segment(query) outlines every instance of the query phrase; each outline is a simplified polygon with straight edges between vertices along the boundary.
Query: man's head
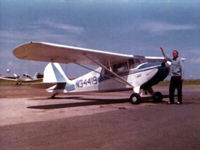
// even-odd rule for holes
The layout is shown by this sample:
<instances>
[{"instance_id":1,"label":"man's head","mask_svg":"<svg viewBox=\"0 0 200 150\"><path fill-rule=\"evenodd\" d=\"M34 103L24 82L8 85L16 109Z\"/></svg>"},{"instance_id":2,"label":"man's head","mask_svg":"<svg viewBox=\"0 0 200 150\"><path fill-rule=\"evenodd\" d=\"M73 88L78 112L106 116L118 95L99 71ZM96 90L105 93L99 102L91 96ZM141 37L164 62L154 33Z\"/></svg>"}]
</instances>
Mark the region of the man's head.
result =
<instances>
[{"instance_id":1,"label":"man's head","mask_svg":"<svg viewBox=\"0 0 200 150\"><path fill-rule=\"evenodd\" d=\"M172 52L173 56L174 59L178 58L178 54L179 54L177 50L173 50L173 54Z\"/></svg>"}]
</instances>

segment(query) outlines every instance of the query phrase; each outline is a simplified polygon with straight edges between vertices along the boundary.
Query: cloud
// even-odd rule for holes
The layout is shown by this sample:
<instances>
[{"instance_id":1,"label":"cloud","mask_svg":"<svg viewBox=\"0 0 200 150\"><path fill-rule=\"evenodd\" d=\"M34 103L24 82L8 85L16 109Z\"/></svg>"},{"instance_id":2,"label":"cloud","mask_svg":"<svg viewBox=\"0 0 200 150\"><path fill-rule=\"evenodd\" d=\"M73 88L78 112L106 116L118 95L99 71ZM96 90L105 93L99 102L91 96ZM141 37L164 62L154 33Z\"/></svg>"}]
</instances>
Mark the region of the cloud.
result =
<instances>
[{"instance_id":1,"label":"cloud","mask_svg":"<svg viewBox=\"0 0 200 150\"><path fill-rule=\"evenodd\" d=\"M61 23L54 21L45 20L41 20L35 23L31 23L24 26L23 30L19 29L19 30L13 28L8 29L0 30L0 43L9 43L16 44L28 41L37 41L56 42L62 44L69 44L78 46L82 46L82 44L77 37L81 37L79 36L84 32L84 28L79 26L76 26L68 24Z\"/></svg>"},{"instance_id":2,"label":"cloud","mask_svg":"<svg viewBox=\"0 0 200 150\"><path fill-rule=\"evenodd\" d=\"M146 32L152 35L161 35L165 34L170 31L179 31L194 30L200 28L196 25L184 24L172 24L163 22L149 21L142 21L138 23L132 22L134 23L127 24L120 26L113 27L113 28L109 30L110 32L114 33L118 32L127 34L139 32L142 33L142 32Z\"/></svg>"},{"instance_id":3,"label":"cloud","mask_svg":"<svg viewBox=\"0 0 200 150\"><path fill-rule=\"evenodd\" d=\"M182 1L178 0L99 0L101 1L97 0L75 0L77 1L71 0L45 0L48 2L72 2L87 3L95 3L93 2L98 3L96 2L101 3L106 3L110 2L115 3L113 2L126 3L128 2L133 3L184 3L182 2L187 3L198 2L199 4L199 0L189 0L191 1L185 0L180 0Z\"/></svg>"},{"instance_id":4,"label":"cloud","mask_svg":"<svg viewBox=\"0 0 200 150\"><path fill-rule=\"evenodd\" d=\"M163 34L169 31L173 31L188 30L193 30L199 28L195 25L183 24L172 24L161 22L147 22L149 23L144 23L140 26L140 30L146 31L150 33L161 34Z\"/></svg>"},{"instance_id":5,"label":"cloud","mask_svg":"<svg viewBox=\"0 0 200 150\"><path fill-rule=\"evenodd\" d=\"M195 48L193 49L189 49L188 51L192 53L193 57L195 55L196 56L200 56L200 48Z\"/></svg>"},{"instance_id":6,"label":"cloud","mask_svg":"<svg viewBox=\"0 0 200 150\"><path fill-rule=\"evenodd\" d=\"M44 21L40 21L39 24L40 24L54 28L66 31L67 32L75 33L77 34L81 34L84 30L84 28L83 27L71 25L62 23L55 22L53 21L46 20Z\"/></svg>"},{"instance_id":7,"label":"cloud","mask_svg":"<svg viewBox=\"0 0 200 150\"><path fill-rule=\"evenodd\" d=\"M200 58L190 58L189 61L190 63L195 64L200 64Z\"/></svg>"},{"instance_id":8,"label":"cloud","mask_svg":"<svg viewBox=\"0 0 200 150\"><path fill-rule=\"evenodd\" d=\"M83 44L75 37L69 34L63 33L65 32L59 33L52 30L45 29L41 27L37 29L31 30L26 29L25 31L14 31L4 30L0 30L0 42L3 43L12 43L16 44L20 43L20 44L24 42L31 41L36 41L53 42L63 44L68 44L80 46ZM73 29L75 33L75 30L78 32L78 29L74 29L75 28L69 27L68 28L69 29ZM67 28L67 27L68 26L64 26L63 28Z\"/></svg>"}]
</instances>

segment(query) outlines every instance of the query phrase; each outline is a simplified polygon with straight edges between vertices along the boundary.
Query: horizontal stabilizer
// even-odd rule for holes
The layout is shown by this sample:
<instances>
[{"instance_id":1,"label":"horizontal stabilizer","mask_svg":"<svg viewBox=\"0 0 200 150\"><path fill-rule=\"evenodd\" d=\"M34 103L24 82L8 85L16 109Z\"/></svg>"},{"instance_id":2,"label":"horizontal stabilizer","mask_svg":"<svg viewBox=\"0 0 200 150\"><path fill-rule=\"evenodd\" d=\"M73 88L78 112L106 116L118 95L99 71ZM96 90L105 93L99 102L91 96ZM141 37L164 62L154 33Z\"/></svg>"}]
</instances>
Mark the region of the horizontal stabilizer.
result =
<instances>
[{"instance_id":1,"label":"horizontal stabilizer","mask_svg":"<svg viewBox=\"0 0 200 150\"><path fill-rule=\"evenodd\" d=\"M46 89L51 87L57 84L55 83L34 83L36 84L31 84L31 87L39 89Z\"/></svg>"}]
</instances>

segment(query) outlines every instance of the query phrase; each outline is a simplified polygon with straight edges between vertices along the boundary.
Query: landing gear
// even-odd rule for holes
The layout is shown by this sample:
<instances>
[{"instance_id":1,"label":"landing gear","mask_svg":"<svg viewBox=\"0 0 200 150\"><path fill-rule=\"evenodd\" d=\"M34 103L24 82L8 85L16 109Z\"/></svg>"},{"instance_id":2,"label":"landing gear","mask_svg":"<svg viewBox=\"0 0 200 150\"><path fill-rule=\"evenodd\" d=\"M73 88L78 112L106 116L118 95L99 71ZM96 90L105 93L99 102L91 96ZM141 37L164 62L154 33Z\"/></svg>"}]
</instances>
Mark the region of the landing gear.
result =
<instances>
[{"instance_id":1,"label":"landing gear","mask_svg":"<svg viewBox=\"0 0 200 150\"><path fill-rule=\"evenodd\" d=\"M153 93L152 97L153 97L154 102L162 102L163 97L162 93L158 92L154 92L156 93Z\"/></svg>"},{"instance_id":2,"label":"landing gear","mask_svg":"<svg viewBox=\"0 0 200 150\"><path fill-rule=\"evenodd\" d=\"M55 97L58 93L54 93L51 97L53 100Z\"/></svg>"},{"instance_id":3,"label":"landing gear","mask_svg":"<svg viewBox=\"0 0 200 150\"><path fill-rule=\"evenodd\" d=\"M144 100L153 99L154 102L162 102L163 97L162 93L158 92L154 92L152 88L147 88L149 89L142 89L138 92L140 93L135 92L131 95L129 101L133 104L137 104L141 103L143 97Z\"/></svg>"},{"instance_id":4,"label":"landing gear","mask_svg":"<svg viewBox=\"0 0 200 150\"><path fill-rule=\"evenodd\" d=\"M133 93L130 97L130 99L129 99L132 104L139 104L141 101L141 96L139 94L135 93Z\"/></svg>"},{"instance_id":5,"label":"landing gear","mask_svg":"<svg viewBox=\"0 0 200 150\"><path fill-rule=\"evenodd\" d=\"M153 99L154 102L162 102L163 96L161 92L153 92L155 91L151 88L153 87L146 89L143 90L145 91L151 95Z\"/></svg>"}]
</instances>

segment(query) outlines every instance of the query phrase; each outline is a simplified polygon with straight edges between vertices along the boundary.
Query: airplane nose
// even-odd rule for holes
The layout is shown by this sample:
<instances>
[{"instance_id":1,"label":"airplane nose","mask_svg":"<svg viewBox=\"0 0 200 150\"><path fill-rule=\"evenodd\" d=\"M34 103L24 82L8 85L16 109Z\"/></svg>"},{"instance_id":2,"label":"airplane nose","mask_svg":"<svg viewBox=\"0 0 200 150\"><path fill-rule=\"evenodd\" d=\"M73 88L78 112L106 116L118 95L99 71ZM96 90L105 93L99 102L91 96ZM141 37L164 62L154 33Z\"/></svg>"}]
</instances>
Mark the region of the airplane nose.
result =
<instances>
[{"instance_id":1,"label":"airplane nose","mask_svg":"<svg viewBox=\"0 0 200 150\"><path fill-rule=\"evenodd\" d=\"M153 78L154 82L154 84L153 85L158 83L158 82L162 81L167 77L169 73L170 67L166 66L166 62L165 62L160 66L158 67L158 71Z\"/></svg>"},{"instance_id":2,"label":"airplane nose","mask_svg":"<svg viewBox=\"0 0 200 150\"><path fill-rule=\"evenodd\" d=\"M171 63L170 61L165 61L167 62L162 62L162 66L167 68L170 69Z\"/></svg>"},{"instance_id":3,"label":"airplane nose","mask_svg":"<svg viewBox=\"0 0 200 150\"><path fill-rule=\"evenodd\" d=\"M157 72L152 78L153 79L151 79L147 82L140 87L142 88L148 88L158 83L166 78L169 73L170 68L169 67L171 66L167 66L166 62L162 62L160 66L157 67L158 71Z\"/></svg>"},{"instance_id":4,"label":"airplane nose","mask_svg":"<svg viewBox=\"0 0 200 150\"><path fill-rule=\"evenodd\" d=\"M167 61L168 62L163 62L161 66L159 68L158 66L158 71L156 76L157 76L160 81L164 80L167 76L169 72L171 64L171 62Z\"/></svg>"}]
</instances>

